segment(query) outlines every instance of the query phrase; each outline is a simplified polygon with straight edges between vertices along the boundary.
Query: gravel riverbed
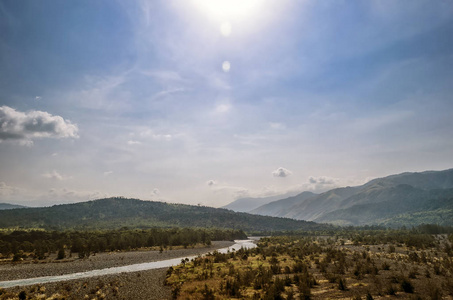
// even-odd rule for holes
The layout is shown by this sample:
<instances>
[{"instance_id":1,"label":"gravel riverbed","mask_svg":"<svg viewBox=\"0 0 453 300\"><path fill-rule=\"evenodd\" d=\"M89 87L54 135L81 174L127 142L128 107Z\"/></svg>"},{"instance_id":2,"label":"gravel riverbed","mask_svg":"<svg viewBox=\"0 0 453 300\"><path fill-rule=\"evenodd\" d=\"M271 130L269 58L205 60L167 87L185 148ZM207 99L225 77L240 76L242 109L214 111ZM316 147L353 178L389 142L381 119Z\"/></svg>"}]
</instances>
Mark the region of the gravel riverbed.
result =
<instances>
[{"instance_id":1,"label":"gravel riverbed","mask_svg":"<svg viewBox=\"0 0 453 300\"><path fill-rule=\"evenodd\" d=\"M123 266L134 264L164 260L175 258L202 254L217 249L224 248L233 245L233 242L225 241L213 241L211 246L206 247L169 250L165 250L161 253L158 251L143 251L117 252L99 253L86 259L82 259L64 260L60 261L56 260L35 263L31 262L25 263L6 263L0 264L0 281L12 280L45 276L51 276L67 274L107 268Z\"/></svg>"},{"instance_id":2,"label":"gravel riverbed","mask_svg":"<svg viewBox=\"0 0 453 300\"><path fill-rule=\"evenodd\" d=\"M19 293L24 293L28 299L121 299L144 299L152 300L171 299L171 289L163 284L166 276L167 268L153 270L102 276L83 279L41 284L32 286L8 288L0 292L0 299L19 299Z\"/></svg>"},{"instance_id":3,"label":"gravel riverbed","mask_svg":"<svg viewBox=\"0 0 453 300\"><path fill-rule=\"evenodd\" d=\"M0 299L18 299L18 293L23 292L27 295L33 295L37 298L49 299L171 299L171 290L163 285L167 268L159 269L110 275L42 284L23 287L16 287L0 290ZM9 263L0 264L0 281L59 275L134 264L157 261L202 254L233 245L233 242L221 241L214 241L210 247L167 250L162 252L158 251L142 251L120 252L100 253L85 259L74 259L61 262L55 261L43 263L21 263L17 264Z\"/></svg>"}]
</instances>

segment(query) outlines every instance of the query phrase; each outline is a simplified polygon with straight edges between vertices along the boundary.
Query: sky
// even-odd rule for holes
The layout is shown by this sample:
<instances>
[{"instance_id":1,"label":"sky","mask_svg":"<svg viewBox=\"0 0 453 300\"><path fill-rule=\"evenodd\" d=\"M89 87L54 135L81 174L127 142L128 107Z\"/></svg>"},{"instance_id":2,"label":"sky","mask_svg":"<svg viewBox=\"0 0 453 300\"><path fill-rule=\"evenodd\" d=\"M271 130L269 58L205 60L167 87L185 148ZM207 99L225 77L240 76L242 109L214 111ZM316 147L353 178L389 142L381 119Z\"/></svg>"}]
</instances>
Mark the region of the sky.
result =
<instances>
[{"instance_id":1,"label":"sky","mask_svg":"<svg viewBox=\"0 0 453 300\"><path fill-rule=\"evenodd\" d=\"M182 0L96 0L63 1L1 0L0 5L0 202L37 206L76 202L114 196L219 207L242 197L259 197L306 191L321 192L336 187L360 185L371 179L398 173L453 168L453 1L405 0L398 1Z\"/></svg>"}]
</instances>

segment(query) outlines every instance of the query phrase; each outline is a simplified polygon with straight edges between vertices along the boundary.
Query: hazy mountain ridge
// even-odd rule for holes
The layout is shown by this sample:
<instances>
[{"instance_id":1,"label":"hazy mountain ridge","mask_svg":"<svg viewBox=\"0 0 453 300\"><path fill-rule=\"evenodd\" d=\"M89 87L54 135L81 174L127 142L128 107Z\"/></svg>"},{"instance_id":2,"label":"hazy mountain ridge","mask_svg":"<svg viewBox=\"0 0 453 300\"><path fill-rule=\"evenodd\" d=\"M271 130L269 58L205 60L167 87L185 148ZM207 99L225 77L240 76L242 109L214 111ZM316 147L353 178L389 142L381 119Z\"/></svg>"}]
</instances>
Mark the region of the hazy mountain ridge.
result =
<instances>
[{"instance_id":1,"label":"hazy mountain ridge","mask_svg":"<svg viewBox=\"0 0 453 300\"><path fill-rule=\"evenodd\" d=\"M259 207L268 203L276 201L297 195L297 192L290 192L285 194L265 197L259 197L255 198L251 197L243 198L238 199L222 207L223 208L232 210L238 212L249 212Z\"/></svg>"},{"instance_id":2,"label":"hazy mountain ridge","mask_svg":"<svg viewBox=\"0 0 453 300\"><path fill-rule=\"evenodd\" d=\"M300 203L300 202L316 196L316 194L311 192L307 191L292 197L287 198L271 202L261 206L255 209L250 211L250 213L255 214L271 216L280 217L287 215L289 213L288 208L290 208L294 205Z\"/></svg>"},{"instance_id":3,"label":"hazy mountain ridge","mask_svg":"<svg viewBox=\"0 0 453 300\"><path fill-rule=\"evenodd\" d=\"M353 187L337 188L315 196L294 201L298 196L267 204L252 211L252 213L320 222L324 222L343 225L353 225L382 224L395 226L408 225L416 225L424 223L436 223L446 225L453 225L453 209L453 169L441 171L429 171L418 173L402 173L372 180L361 186Z\"/></svg>"},{"instance_id":4,"label":"hazy mountain ridge","mask_svg":"<svg viewBox=\"0 0 453 300\"><path fill-rule=\"evenodd\" d=\"M26 208L25 206L13 204L7 203L0 203L0 210L5 210L21 208Z\"/></svg>"},{"instance_id":5,"label":"hazy mountain ridge","mask_svg":"<svg viewBox=\"0 0 453 300\"><path fill-rule=\"evenodd\" d=\"M57 205L50 207L17 209L0 211L0 228L9 228L13 227L30 228L63 229L115 229L124 227L137 228L164 227L193 227L241 229L249 231L295 230L293 229L312 230L326 228L327 226L305 221L283 218L268 217L234 212L230 210L209 207L188 205L120 198L110 198L78 203Z\"/></svg>"}]
</instances>

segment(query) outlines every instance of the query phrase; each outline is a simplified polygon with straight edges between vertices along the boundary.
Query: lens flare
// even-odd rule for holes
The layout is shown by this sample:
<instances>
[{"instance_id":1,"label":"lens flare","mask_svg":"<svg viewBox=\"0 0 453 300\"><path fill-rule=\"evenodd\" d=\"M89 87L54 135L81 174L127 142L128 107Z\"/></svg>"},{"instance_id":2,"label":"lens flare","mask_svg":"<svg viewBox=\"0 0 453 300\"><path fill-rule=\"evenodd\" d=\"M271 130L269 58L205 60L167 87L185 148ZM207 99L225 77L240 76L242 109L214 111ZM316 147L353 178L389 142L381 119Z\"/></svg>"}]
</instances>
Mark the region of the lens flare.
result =
<instances>
[{"instance_id":1,"label":"lens flare","mask_svg":"<svg viewBox=\"0 0 453 300\"><path fill-rule=\"evenodd\" d=\"M230 71L231 65L229 61L224 61L222 65L222 68L224 72L228 72Z\"/></svg>"}]
</instances>

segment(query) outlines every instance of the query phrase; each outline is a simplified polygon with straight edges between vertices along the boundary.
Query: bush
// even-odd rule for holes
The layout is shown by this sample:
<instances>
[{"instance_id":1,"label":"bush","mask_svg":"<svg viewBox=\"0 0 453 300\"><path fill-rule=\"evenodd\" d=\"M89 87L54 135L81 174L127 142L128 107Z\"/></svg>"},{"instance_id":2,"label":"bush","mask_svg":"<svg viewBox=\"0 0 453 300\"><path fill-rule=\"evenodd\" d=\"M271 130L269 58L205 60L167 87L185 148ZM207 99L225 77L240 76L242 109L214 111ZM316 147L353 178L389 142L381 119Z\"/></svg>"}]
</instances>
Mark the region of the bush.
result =
<instances>
[{"instance_id":1,"label":"bush","mask_svg":"<svg viewBox=\"0 0 453 300\"><path fill-rule=\"evenodd\" d=\"M401 287L404 292L409 293L413 293L414 289L414 288L411 282L407 279L403 279L401 283Z\"/></svg>"},{"instance_id":2,"label":"bush","mask_svg":"<svg viewBox=\"0 0 453 300\"><path fill-rule=\"evenodd\" d=\"M338 289L343 291L347 290L346 281L345 279L341 278L339 278L338 283Z\"/></svg>"},{"instance_id":3,"label":"bush","mask_svg":"<svg viewBox=\"0 0 453 300\"><path fill-rule=\"evenodd\" d=\"M25 291L21 291L18 295L19 300L25 300L27 296L26 297L26 293Z\"/></svg>"},{"instance_id":4,"label":"bush","mask_svg":"<svg viewBox=\"0 0 453 300\"><path fill-rule=\"evenodd\" d=\"M60 260L65 258L65 251L63 247L61 248L60 248L57 255L57 259Z\"/></svg>"},{"instance_id":5,"label":"bush","mask_svg":"<svg viewBox=\"0 0 453 300\"><path fill-rule=\"evenodd\" d=\"M387 288L386 293L389 295L396 295L396 290L394 286L392 285L391 285Z\"/></svg>"}]
</instances>

